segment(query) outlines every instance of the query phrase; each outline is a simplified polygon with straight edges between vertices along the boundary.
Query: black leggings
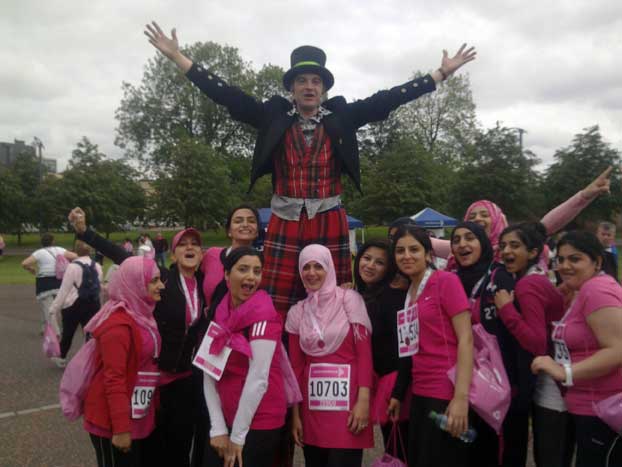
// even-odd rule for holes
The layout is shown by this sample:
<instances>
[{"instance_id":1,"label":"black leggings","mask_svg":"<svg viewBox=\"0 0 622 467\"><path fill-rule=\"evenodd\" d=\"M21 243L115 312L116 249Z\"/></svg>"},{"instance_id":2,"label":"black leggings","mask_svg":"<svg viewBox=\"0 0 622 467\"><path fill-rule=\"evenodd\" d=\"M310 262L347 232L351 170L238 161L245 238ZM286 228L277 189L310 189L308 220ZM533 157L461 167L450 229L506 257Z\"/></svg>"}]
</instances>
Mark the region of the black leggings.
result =
<instances>
[{"instance_id":1,"label":"black leggings","mask_svg":"<svg viewBox=\"0 0 622 467\"><path fill-rule=\"evenodd\" d=\"M602 421L598 418L593 416L588 416L572 415L575 423L577 447L576 467L617 467L622 466L622 442L617 434Z\"/></svg>"},{"instance_id":2,"label":"black leggings","mask_svg":"<svg viewBox=\"0 0 622 467\"><path fill-rule=\"evenodd\" d=\"M61 311L63 329L60 344L61 358L66 358L71 346L74 335L79 324L84 329L89 320L96 314L100 307L99 301L93 302L84 302L78 299L69 307Z\"/></svg>"},{"instance_id":3,"label":"black leggings","mask_svg":"<svg viewBox=\"0 0 622 467\"><path fill-rule=\"evenodd\" d=\"M533 438L534 458L537 467L571 467L575 444L575 431L573 418L567 411L561 412L545 408L538 405L534 404L532 408L532 420Z\"/></svg>"},{"instance_id":4,"label":"black leggings","mask_svg":"<svg viewBox=\"0 0 622 467\"><path fill-rule=\"evenodd\" d=\"M244 466L260 467L272 467L275 456L282 432L282 428L278 428L271 430L249 430L245 442L242 453L243 462ZM208 441L206 446L205 455L203 459L203 467L222 467L224 461L211 446Z\"/></svg>"},{"instance_id":5,"label":"black leggings","mask_svg":"<svg viewBox=\"0 0 622 467\"><path fill-rule=\"evenodd\" d=\"M95 450L98 467L156 467L163 466L158 456L158 446L157 439L152 435L144 439L136 440L132 440L131 448L128 453L124 453L112 445L111 439L89 434L90 438Z\"/></svg>"},{"instance_id":6,"label":"black leggings","mask_svg":"<svg viewBox=\"0 0 622 467\"><path fill-rule=\"evenodd\" d=\"M468 445L437 427L429 417L429 413L433 410L438 413L444 413L450 401L414 395L413 396L410 413L410 421L408 441L408 465L419 467L466 467L468 463Z\"/></svg>"},{"instance_id":7,"label":"black leggings","mask_svg":"<svg viewBox=\"0 0 622 467\"><path fill-rule=\"evenodd\" d=\"M333 448L325 448L309 445L305 445L303 449L306 467L360 467L362 462L363 450L359 449Z\"/></svg>"}]
</instances>

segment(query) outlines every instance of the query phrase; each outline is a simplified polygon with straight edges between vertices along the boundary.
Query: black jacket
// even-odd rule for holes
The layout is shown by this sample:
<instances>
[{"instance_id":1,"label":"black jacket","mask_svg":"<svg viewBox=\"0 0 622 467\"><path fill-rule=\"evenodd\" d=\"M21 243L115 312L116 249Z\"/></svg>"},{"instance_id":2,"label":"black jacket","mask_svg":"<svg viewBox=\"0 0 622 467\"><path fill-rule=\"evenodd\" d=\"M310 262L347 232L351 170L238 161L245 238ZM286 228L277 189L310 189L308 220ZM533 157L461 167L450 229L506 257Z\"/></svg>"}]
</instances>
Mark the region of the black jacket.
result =
<instances>
[{"instance_id":1,"label":"black jacket","mask_svg":"<svg viewBox=\"0 0 622 467\"><path fill-rule=\"evenodd\" d=\"M199 65L193 64L186 76L210 98L216 103L226 107L233 119L250 125L258 130L253 157L249 191L258 178L266 174L273 174L273 155L280 144L286 131L294 122L296 117L288 114L292 107L292 102L280 96L274 96L264 102L259 102L238 88L227 84L217 76ZM386 119L392 111L400 106L436 89L435 83L430 74L388 90L380 91L365 99L348 104L343 96L335 96L321 105L332 112L322 119L325 129L331 140L336 157L341 161L343 171L350 176L360 192L360 170L358 146L356 131L365 124Z\"/></svg>"},{"instance_id":2,"label":"black jacket","mask_svg":"<svg viewBox=\"0 0 622 467\"><path fill-rule=\"evenodd\" d=\"M196 350L200 344L199 338L203 335L207 326L206 311L203 306L205 302L202 291L203 275L200 271L195 272L200 314L199 320L192 326L187 329L186 322L186 302L181 283L181 277L176 265L172 265L170 269L160 268L161 277L166 286L162 293L162 299L157 304L154 311L154 316L157 323L162 342L158 365L161 370L174 373L186 372L192 369L192 359ZM78 238L104 254L118 265L132 255L119 246L112 243L97 234L90 228L85 233L77 236Z\"/></svg>"}]
</instances>

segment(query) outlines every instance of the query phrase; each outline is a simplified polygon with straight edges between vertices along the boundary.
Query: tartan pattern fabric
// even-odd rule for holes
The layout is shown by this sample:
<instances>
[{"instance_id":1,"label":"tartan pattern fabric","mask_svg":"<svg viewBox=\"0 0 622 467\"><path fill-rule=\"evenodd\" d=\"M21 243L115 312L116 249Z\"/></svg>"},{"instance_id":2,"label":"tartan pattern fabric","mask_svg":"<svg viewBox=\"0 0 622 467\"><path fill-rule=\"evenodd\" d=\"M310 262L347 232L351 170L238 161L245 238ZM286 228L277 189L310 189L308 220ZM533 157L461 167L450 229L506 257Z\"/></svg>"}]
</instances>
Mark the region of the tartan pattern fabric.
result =
<instances>
[{"instance_id":1,"label":"tartan pattern fabric","mask_svg":"<svg viewBox=\"0 0 622 467\"><path fill-rule=\"evenodd\" d=\"M298 272L298 260L299 252L306 246L313 243L323 244L331 251L335 267L338 284L352 281L351 264L351 254L349 248L349 235L345 209L339 208L317 214L313 219L308 219L304 209L299 221L288 221L273 215L270 220L264 246L264 263L261 287L271 295L276 309L284 319L290 307L298 301L304 298L306 294Z\"/></svg>"},{"instance_id":2,"label":"tartan pattern fabric","mask_svg":"<svg viewBox=\"0 0 622 467\"><path fill-rule=\"evenodd\" d=\"M310 145L308 144L299 121L286 130L284 141L274 160L274 192L278 195L294 198L317 199L332 197L341 194L341 170L338 162L332 151L331 141L322 124L316 124Z\"/></svg>"}]
</instances>

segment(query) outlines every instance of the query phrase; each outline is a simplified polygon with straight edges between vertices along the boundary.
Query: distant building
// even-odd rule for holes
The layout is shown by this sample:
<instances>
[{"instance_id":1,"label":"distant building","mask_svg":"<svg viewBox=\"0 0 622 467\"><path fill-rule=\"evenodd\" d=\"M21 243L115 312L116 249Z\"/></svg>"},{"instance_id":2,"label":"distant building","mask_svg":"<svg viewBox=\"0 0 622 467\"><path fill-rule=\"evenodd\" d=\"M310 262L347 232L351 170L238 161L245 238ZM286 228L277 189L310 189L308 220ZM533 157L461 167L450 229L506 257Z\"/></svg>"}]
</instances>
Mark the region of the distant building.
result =
<instances>
[{"instance_id":1,"label":"distant building","mask_svg":"<svg viewBox=\"0 0 622 467\"><path fill-rule=\"evenodd\" d=\"M29 155L36 156L36 147L26 144L24 141L15 139L13 143L4 142L0 142L0 165L9 166L15 162L17 158L23 155ZM46 158L42 158L42 163L47 169L49 173L57 173L57 163L56 159Z\"/></svg>"}]
</instances>

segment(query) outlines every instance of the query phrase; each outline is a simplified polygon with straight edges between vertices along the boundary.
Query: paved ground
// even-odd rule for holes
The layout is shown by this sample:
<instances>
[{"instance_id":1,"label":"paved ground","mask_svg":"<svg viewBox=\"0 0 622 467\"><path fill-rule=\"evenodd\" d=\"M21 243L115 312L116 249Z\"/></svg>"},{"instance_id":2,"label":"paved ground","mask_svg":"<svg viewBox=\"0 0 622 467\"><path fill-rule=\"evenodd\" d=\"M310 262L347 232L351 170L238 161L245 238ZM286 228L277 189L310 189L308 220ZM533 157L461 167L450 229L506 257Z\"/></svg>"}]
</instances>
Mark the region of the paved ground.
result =
<instances>
[{"instance_id":1,"label":"paved ground","mask_svg":"<svg viewBox=\"0 0 622 467\"><path fill-rule=\"evenodd\" d=\"M58 407L58 386L62 372L42 355L38 305L34 297L33 286L12 286L0 285L0 366L3 370L0 386L0 467L95 467L94 453L87 435L83 429L80 421L71 423L64 419ZM366 450L363 466L370 466L372 459L380 455L380 449ZM74 350L80 345L81 337L78 332L74 341ZM296 466L302 466L300 452L296 453ZM381 446L381 437L376 432L376 445Z\"/></svg>"}]
</instances>

